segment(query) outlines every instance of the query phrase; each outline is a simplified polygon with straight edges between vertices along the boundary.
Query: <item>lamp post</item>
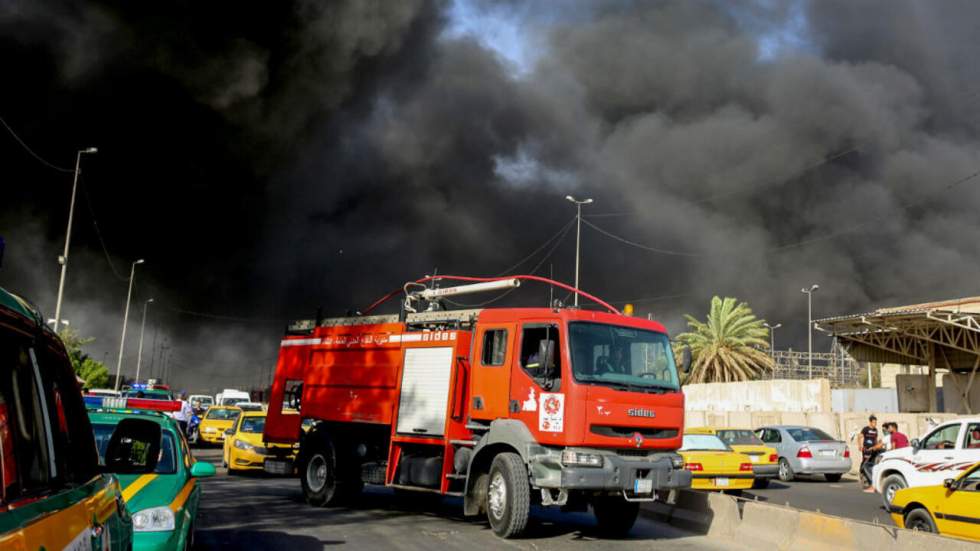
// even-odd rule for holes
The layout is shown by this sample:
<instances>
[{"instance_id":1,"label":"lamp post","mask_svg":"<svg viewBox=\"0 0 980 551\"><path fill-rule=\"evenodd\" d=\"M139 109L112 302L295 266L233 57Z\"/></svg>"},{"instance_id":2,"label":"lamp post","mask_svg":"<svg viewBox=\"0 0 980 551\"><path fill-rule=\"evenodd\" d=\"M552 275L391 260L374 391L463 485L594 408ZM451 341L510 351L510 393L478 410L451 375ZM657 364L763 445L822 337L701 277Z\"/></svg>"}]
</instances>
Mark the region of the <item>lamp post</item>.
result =
<instances>
[{"instance_id":1,"label":"lamp post","mask_svg":"<svg viewBox=\"0 0 980 551\"><path fill-rule=\"evenodd\" d=\"M125 341L129 310L136 265L144 263L144 259L140 259L133 262L131 266L131 273L129 279L129 283L121 337L119 355L117 363L117 368L115 386L115 390L119 390L121 379L121 368L122 364Z\"/></svg>"},{"instance_id":2,"label":"lamp post","mask_svg":"<svg viewBox=\"0 0 980 551\"><path fill-rule=\"evenodd\" d=\"M575 274L575 279L574 288L575 286L574 306L578 307L579 295L578 297L579 283L580 248L581 222L581 211L582 205L591 204L594 200L590 198L583 200L578 200L567 194L566 199L577 206L577 224L576 247Z\"/></svg>"},{"instance_id":3,"label":"lamp post","mask_svg":"<svg viewBox=\"0 0 980 551\"><path fill-rule=\"evenodd\" d=\"M774 357L774 333L775 329L781 328L781 322L771 326L768 322L763 322L763 326L769 330L770 338L770 348L771 356Z\"/></svg>"},{"instance_id":4,"label":"lamp post","mask_svg":"<svg viewBox=\"0 0 980 551\"><path fill-rule=\"evenodd\" d=\"M59 262L61 265L61 270L54 317L53 330L57 333L61 319L61 311L67 268L72 227L73 223L73 213L76 196L78 177L80 173L80 159L82 154L93 154L97 152L97 147L90 147L77 152L72 191L67 226L65 243L63 253L59 258Z\"/></svg>"},{"instance_id":5,"label":"lamp post","mask_svg":"<svg viewBox=\"0 0 980 551\"><path fill-rule=\"evenodd\" d=\"M147 308L149 304L154 302L153 297L144 302L144 306L142 316L141 329L139 342L136 375L136 382L139 383L139 376L140 372L142 355L144 336Z\"/></svg>"},{"instance_id":6,"label":"lamp post","mask_svg":"<svg viewBox=\"0 0 980 551\"><path fill-rule=\"evenodd\" d=\"M819 284L812 284L809 289L805 288L801 289L801 292L807 295L808 305L808 379L812 379L812 371L813 367L812 356L812 293L819 289Z\"/></svg>"}]
</instances>

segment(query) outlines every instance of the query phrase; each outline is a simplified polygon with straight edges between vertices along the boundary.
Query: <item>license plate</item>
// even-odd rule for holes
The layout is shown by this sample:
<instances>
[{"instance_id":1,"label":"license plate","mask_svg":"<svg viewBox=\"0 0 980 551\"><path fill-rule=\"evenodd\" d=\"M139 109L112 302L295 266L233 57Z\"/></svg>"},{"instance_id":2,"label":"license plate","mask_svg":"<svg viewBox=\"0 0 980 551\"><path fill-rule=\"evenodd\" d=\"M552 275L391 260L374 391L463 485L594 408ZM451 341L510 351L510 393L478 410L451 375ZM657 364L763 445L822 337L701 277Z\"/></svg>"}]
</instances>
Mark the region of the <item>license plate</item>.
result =
<instances>
[{"instance_id":1,"label":"license plate","mask_svg":"<svg viewBox=\"0 0 980 551\"><path fill-rule=\"evenodd\" d=\"M282 475L291 474L292 470L292 466L291 462L279 460L266 460L264 463L264 470L271 474L278 474Z\"/></svg>"},{"instance_id":2,"label":"license plate","mask_svg":"<svg viewBox=\"0 0 980 551\"><path fill-rule=\"evenodd\" d=\"M751 455L750 458L751 462L756 463L759 461L759 457L755 455Z\"/></svg>"},{"instance_id":3,"label":"license plate","mask_svg":"<svg viewBox=\"0 0 980 551\"><path fill-rule=\"evenodd\" d=\"M720 486L728 486L729 484L729 480L726 476L721 478L716 478L715 481L715 485Z\"/></svg>"},{"instance_id":4,"label":"license plate","mask_svg":"<svg viewBox=\"0 0 980 551\"><path fill-rule=\"evenodd\" d=\"M820 453L821 456L829 457L833 457L837 455L835 450L821 450Z\"/></svg>"},{"instance_id":5,"label":"license plate","mask_svg":"<svg viewBox=\"0 0 980 551\"><path fill-rule=\"evenodd\" d=\"M634 493L639 494L647 494L652 492L653 488L653 483L652 479L636 479L634 485Z\"/></svg>"}]
</instances>

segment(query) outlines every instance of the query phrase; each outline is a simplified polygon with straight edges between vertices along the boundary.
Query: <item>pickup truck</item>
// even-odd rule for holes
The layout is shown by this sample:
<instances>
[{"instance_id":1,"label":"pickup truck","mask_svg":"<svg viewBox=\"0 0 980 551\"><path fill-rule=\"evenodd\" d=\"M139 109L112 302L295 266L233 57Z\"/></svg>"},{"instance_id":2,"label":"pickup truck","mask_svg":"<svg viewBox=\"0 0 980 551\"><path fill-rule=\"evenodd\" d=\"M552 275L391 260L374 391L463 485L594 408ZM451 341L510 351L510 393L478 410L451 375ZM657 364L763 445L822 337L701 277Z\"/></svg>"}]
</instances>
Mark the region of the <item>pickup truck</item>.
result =
<instances>
[{"instance_id":1,"label":"pickup truck","mask_svg":"<svg viewBox=\"0 0 980 551\"><path fill-rule=\"evenodd\" d=\"M897 491L903 488L942 485L946 479L956 478L966 469L980 461L980 417L966 417L942 423L920 439L912 439L910 447L889 451L883 454L872 470L872 477L875 489L882 494L885 508L888 509Z\"/></svg>"}]
</instances>

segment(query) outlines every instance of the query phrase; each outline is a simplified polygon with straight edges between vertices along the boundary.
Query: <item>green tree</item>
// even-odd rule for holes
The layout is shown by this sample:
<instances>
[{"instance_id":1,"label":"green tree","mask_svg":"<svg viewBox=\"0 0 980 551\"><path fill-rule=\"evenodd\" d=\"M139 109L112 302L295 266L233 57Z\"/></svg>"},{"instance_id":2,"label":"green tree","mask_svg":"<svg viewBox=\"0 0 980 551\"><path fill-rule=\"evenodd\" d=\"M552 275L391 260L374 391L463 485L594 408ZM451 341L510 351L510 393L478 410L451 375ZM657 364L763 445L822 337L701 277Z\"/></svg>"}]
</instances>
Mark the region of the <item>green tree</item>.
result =
<instances>
[{"instance_id":1,"label":"green tree","mask_svg":"<svg viewBox=\"0 0 980 551\"><path fill-rule=\"evenodd\" d=\"M692 358L691 370L685 383L725 382L749 380L759 378L774 367L772 359L767 352L769 334L763 320L756 318L747 304L731 297L721 298L715 295L712 299L706 322L702 322L689 315L685 315L690 330L677 336L677 341L690 347Z\"/></svg>"},{"instance_id":2,"label":"green tree","mask_svg":"<svg viewBox=\"0 0 980 551\"><path fill-rule=\"evenodd\" d=\"M82 337L73 329L66 327L58 333L64 343L75 374L85 381L84 388L96 388L108 385L109 379L108 370L104 364L93 359L83 351L83 347L95 341L95 339Z\"/></svg>"}]
</instances>

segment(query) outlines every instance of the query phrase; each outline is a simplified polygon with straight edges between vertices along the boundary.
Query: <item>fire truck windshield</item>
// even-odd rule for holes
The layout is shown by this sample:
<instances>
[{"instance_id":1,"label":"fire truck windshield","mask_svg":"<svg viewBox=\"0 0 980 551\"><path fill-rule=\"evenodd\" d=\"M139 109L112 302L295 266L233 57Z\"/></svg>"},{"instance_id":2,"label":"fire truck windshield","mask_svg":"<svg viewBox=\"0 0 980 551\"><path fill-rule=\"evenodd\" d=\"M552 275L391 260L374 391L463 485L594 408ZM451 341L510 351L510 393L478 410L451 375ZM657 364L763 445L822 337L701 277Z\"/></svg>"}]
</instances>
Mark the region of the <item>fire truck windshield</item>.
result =
<instances>
[{"instance_id":1,"label":"fire truck windshield","mask_svg":"<svg viewBox=\"0 0 980 551\"><path fill-rule=\"evenodd\" d=\"M570 322L569 327L569 342L572 355L572 369L575 380L580 383L595 384L626 390L645 392L679 391L678 377L672 351L668 337L662 333L612 325L587 322Z\"/></svg>"}]
</instances>

